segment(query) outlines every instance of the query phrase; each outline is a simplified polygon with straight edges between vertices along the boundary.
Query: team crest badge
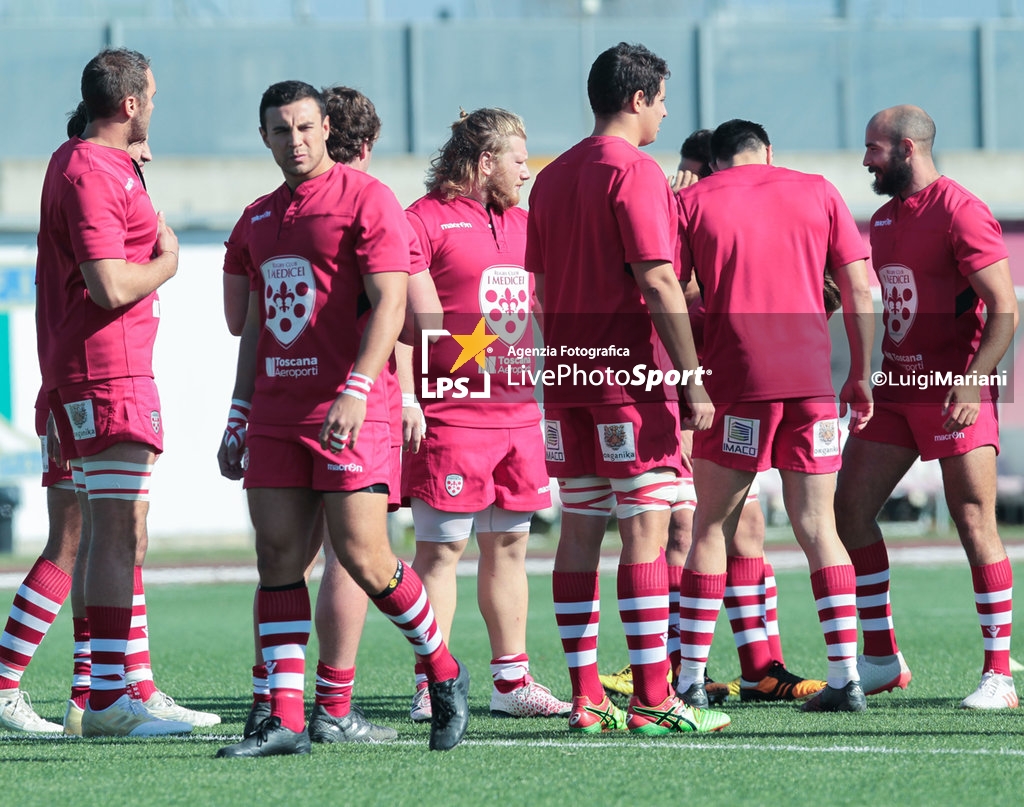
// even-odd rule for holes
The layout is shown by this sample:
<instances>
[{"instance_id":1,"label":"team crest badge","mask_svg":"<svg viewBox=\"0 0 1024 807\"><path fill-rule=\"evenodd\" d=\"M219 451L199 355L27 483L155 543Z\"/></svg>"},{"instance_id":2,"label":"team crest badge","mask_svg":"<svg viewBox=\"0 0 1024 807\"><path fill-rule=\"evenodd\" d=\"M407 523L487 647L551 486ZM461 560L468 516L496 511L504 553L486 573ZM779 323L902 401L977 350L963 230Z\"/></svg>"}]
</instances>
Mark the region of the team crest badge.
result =
<instances>
[{"instance_id":1,"label":"team crest badge","mask_svg":"<svg viewBox=\"0 0 1024 807\"><path fill-rule=\"evenodd\" d=\"M151 420L151 424L155 434L159 434L161 429L161 417L159 411L153 410L150 414Z\"/></svg>"},{"instance_id":2,"label":"team crest badge","mask_svg":"<svg viewBox=\"0 0 1024 807\"><path fill-rule=\"evenodd\" d=\"M599 423L595 424L602 457L605 462L631 462L636 460L636 446L634 428L634 424L629 422L620 423L604 424Z\"/></svg>"},{"instance_id":3,"label":"team crest badge","mask_svg":"<svg viewBox=\"0 0 1024 807\"><path fill-rule=\"evenodd\" d=\"M85 425L88 417L88 410L86 402L78 402L68 405L68 411L69 417L74 427L79 428Z\"/></svg>"},{"instance_id":4,"label":"team crest badge","mask_svg":"<svg viewBox=\"0 0 1024 807\"><path fill-rule=\"evenodd\" d=\"M603 430L604 444L611 449L615 449L622 448L626 442L625 424L603 424Z\"/></svg>"},{"instance_id":5,"label":"team crest badge","mask_svg":"<svg viewBox=\"0 0 1024 807\"><path fill-rule=\"evenodd\" d=\"M301 335L311 318L316 299L316 285L311 264L305 259L298 256L279 256L264 262L260 268L263 277L265 326L283 348L287 348Z\"/></svg>"},{"instance_id":6,"label":"team crest badge","mask_svg":"<svg viewBox=\"0 0 1024 807\"><path fill-rule=\"evenodd\" d=\"M910 269L901 265L889 265L878 270L878 276L882 287L883 321L887 336L897 345L903 341L913 325L918 307L918 297L914 275Z\"/></svg>"},{"instance_id":7,"label":"team crest badge","mask_svg":"<svg viewBox=\"0 0 1024 807\"><path fill-rule=\"evenodd\" d=\"M516 345L526 333L530 320L530 296L529 275L523 268L515 266L491 266L482 273L479 288L479 297L480 309L486 320L490 331L496 335L507 345Z\"/></svg>"},{"instance_id":8,"label":"team crest badge","mask_svg":"<svg viewBox=\"0 0 1024 807\"><path fill-rule=\"evenodd\" d=\"M71 426L74 439L79 440L90 439L97 436L97 432L93 406L93 400L85 400L65 404L65 411Z\"/></svg>"},{"instance_id":9,"label":"team crest badge","mask_svg":"<svg viewBox=\"0 0 1024 807\"><path fill-rule=\"evenodd\" d=\"M462 476L458 474L448 474L445 479L445 488L448 494L453 497L457 496L463 490L464 480Z\"/></svg>"},{"instance_id":10,"label":"team crest badge","mask_svg":"<svg viewBox=\"0 0 1024 807\"><path fill-rule=\"evenodd\" d=\"M838 419L833 418L817 422L814 426L813 443L813 457L839 456L840 452Z\"/></svg>"}]
</instances>

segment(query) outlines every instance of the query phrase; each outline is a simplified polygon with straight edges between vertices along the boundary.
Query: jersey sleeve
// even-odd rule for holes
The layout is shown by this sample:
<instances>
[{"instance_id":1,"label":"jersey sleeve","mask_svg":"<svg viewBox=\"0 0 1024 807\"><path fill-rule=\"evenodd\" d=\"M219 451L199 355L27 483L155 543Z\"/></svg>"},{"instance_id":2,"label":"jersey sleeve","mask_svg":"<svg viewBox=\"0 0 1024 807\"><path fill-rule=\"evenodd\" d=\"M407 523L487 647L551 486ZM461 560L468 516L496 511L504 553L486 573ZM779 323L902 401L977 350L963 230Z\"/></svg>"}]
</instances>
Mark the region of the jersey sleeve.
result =
<instances>
[{"instance_id":1,"label":"jersey sleeve","mask_svg":"<svg viewBox=\"0 0 1024 807\"><path fill-rule=\"evenodd\" d=\"M680 192L674 195L676 202L674 213L676 214L677 236L676 269L681 281L685 284L692 277L694 269L694 261L688 231L689 213L683 202Z\"/></svg>"},{"instance_id":2,"label":"jersey sleeve","mask_svg":"<svg viewBox=\"0 0 1024 807\"><path fill-rule=\"evenodd\" d=\"M409 231L410 275L415 275L428 270L433 256L433 246L427 234L426 228L420 216L409 208L406 212L407 224Z\"/></svg>"},{"instance_id":3,"label":"jersey sleeve","mask_svg":"<svg viewBox=\"0 0 1024 807\"><path fill-rule=\"evenodd\" d=\"M250 291L258 286L255 270L248 247L247 219L245 214L235 225L228 239L225 243L226 251L224 260L223 271L227 274L249 277Z\"/></svg>"},{"instance_id":4,"label":"jersey sleeve","mask_svg":"<svg viewBox=\"0 0 1024 807\"><path fill-rule=\"evenodd\" d=\"M950 235L952 246L958 269L962 275L967 276L1009 257L1008 252L1002 236L1001 227L986 205L978 199L973 197L967 199L953 213L951 220Z\"/></svg>"},{"instance_id":5,"label":"jersey sleeve","mask_svg":"<svg viewBox=\"0 0 1024 807\"><path fill-rule=\"evenodd\" d=\"M675 264L677 260L675 241L677 227L674 212L675 205L671 191L659 165L653 159L644 157L625 168L612 201L614 214L619 226L626 263L637 263L651 261L663 261Z\"/></svg>"},{"instance_id":6,"label":"jersey sleeve","mask_svg":"<svg viewBox=\"0 0 1024 807\"><path fill-rule=\"evenodd\" d=\"M66 205L71 245L77 264L106 259L127 260L126 244L128 213L128 203L125 190L116 176L104 171L93 170L82 174L70 187Z\"/></svg>"},{"instance_id":7,"label":"jersey sleeve","mask_svg":"<svg viewBox=\"0 0 1024 807\"><path fill-rule=\"evenodd\" d=\"M360 272L366 274L385 272L410 272L410 239L404 211L391 190L383 183L373 182L365 187L358 207L356 244L355 249Z\"/></svg>"},{"instance_id":8,"label":"jersey sleeve","mask_svg":"<svg viewBox=\"0 0 1024 807\"><path fill-rule=\"evenodd\" d=\"M869 250L849 209L837 189L826 179L826 203L830 219L828 254L828 269L838 268L860 260L866 260L869 256Z\"/></svg>"}]
</instances>

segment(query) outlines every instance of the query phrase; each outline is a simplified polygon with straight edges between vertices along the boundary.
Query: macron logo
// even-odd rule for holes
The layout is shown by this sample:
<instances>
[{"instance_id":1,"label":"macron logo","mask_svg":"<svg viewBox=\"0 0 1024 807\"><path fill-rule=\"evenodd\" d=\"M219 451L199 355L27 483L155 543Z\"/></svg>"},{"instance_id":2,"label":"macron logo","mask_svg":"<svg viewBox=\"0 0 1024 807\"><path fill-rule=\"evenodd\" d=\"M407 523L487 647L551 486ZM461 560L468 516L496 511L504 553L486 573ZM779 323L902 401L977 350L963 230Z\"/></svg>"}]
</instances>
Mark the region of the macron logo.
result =
<instances>
[{"instance_id":1,"label":"macron logo","mask_svg":"<svg viewBox=\"0 0 1024 807\"><path fill-rule=\"evenodd\" d=\"M454 222L452 223L444 223L440 225L441 230L458 229L472 229L473 226L472 223L466 222Z\"/></svg>"},{"instance_id":2,"label":"macron logo","mask_svg":"<svg viewBox=\"0 0 1024 807\"><path fill-rule=\"evenodd\" d=\"M873 225L875 227L882 227L891 226L893 223L892 219L886 219L882 220L876 220Z\"/></svg>"},{"instance_id":3,"label":"macron logo","mask_svg":"<svg viewBox=\"0 0 1024 807\"><path fill-rule=\"evenodd\" d=\"M255 223L262 220L271 217L271 211L266 211L251 218L251 223Z\"/></svg>"}]
</instances>

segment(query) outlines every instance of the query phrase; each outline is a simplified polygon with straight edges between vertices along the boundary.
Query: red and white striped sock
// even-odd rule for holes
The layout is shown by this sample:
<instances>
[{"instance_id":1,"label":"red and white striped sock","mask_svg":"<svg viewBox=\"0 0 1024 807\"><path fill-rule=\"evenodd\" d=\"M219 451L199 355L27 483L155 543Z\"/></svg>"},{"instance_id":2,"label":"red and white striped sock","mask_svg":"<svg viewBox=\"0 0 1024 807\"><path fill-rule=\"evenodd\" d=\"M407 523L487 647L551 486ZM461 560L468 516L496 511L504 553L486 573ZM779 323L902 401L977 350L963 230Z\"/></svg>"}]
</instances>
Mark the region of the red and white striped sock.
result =
<instances>
[{"instance_id":1,"label":"red and white striped sock","mask_svg":"<svg viewBox=\"0 0 1024 807\"><path fill-rule=\"evenodd\" d=\"M311 628L311 608L308 590L304 580L288 586L258 589L257 597L258 627L262 653L268 674L273 716L279 717L283 726L295 732L301 732L305 726L303 694L304 689L305 655Z\"/></svg>"},{"instance_id":2,"label":"red and white striped sock","mask_svg":"<svg viewBox=\"0 0 1024 807\"><path fill-rule=\"evenodd\" d=\"M253 703L271 703L271 698L269 680L269 674L265 664L260 664L252 666L252 677Z\"/></svg>"},{"instance_id":3,"label":"red and white striped sock","mask_svg":"<svg viewBox=\"0 0 1024 807\"><path fill-rule=\"evenodd\" d=\"M643 705L660 705L670 695L667 677L668 667L665 640L668 628L668 579L664 551L657 560L647 563L618 565L617 588L619 613L625 633L634 686L634 697Z\"/></svg>"},{"instance_id":4,"label":"red and white striped sock","mask_svg":"<svg viewBox=\"0 0 1024 807\"><path fill-rule=\"evenodd\" d=\"M458 664L450 653L441 634L428 597L421 580L413 568L399 560L390 585L380 594L371 597L371 602L399 628L413 647L418 661L423 663L428 680L432 682L450 680L458 676Z\"/></svg>"},{"instance_id":5,"label":"red and white striped sock","mask_svg":"<svg viewBox=\"0 0 1024 807\"><path fill-rule=\"evenodd\" d=\"M666 646L670 667L674 674L678 671L680 662L679 607L680 589L683 570L683 566L667 565L669 592L669 609L668 628Z\"/></svg>"},{"instance_id":6,"label":"red and white striped sock","mask_svg":"<svg viewBox=\"0 0 1024 807\"><path fill-rule=\"evenodd\" d=\"M728 556L727 561L726 585L723 602L733 634L739 658L741 671L741 686L753 687L765 677L772 660L764 618L764 562L762 557Z\"/></svg>"},{"instance_id":7,"label":"red and white striped sock","mask_svg":"<svg viewBox=\"0 0 1024 807\"><path fill-rule=\"evenodd\" d=\"M850 550L849 554L856 573L856 602L863 638L863 653L867 656L890 656L898 652L892 617L890 598L890 566L884 541L878 541L867 546Z\"/></svg>"},{"instance_id":8,"label":"red and white striped sock","mask_svg":"<svg viewBox=\"0 0 1024 807\"><path fill-rule=\"evenodd\" d=\"M105 710L126 693L124 674L125 653L132 615L132 609L112 606L87 606L87 617L89 621L92 662L88 703L93 711Z\"/></svg>"},{"instance_id":9,"label":"red and white striped sock","mask_svg":"<svg viewBox=\"0 0 1024 807\"><path fill-rule=\"evenodd\" d=\"M29 571L15 595L5 628L0 638L0 689L17 689L23 673L56 617L70 591L71 576L49 561L40 556Z\"/></svg>"},{"instance_id":10,"label":"red and white striped sock","mask_svg":"<svg viewBox=\"0 0 1024 807\"><path fill-rule=\"evenodd\" d=\"M526 653L509 654L491 660L490 667L493 685L499 692L506 694L524 686L531 680L529 672L529 659Z\"/></svg>"},{"instance_id":11,"label":"red and white striped sock","mask_svg":"<svg viewBox=\"0 0 1024 807\"><path fill-rule=\"evenodd\" d=\"M131 696L144 701L148 700L156 690L151 663L148 635L148 622L144 587L141 566L135 566L133 580L133 598L131 627L128 638L125 662L125 677Z\"/></svg>"},{"instance_id":12,"label":"red and white striped sock","mask_svg":"<svg viewBox=\"0 0 1024 807\"><path fill-rule=\"evenodd\" d=\"M355 674L355 667L344 669L339 669L328 666L323 661L318 661L316 677L316 686L315 703L321 706L333 717L342 717L349 714L351 706L351 698Z\"/></svg>"},{"instance_id":13,"label":"red and white striped sock","mask_svg":"<svg viewBox=\"0 0 1024 807\"><path fill-rule=\"evenodd\" d=\"M827 685L841 689L853 680L859 680L856 664L857 640L856 580L853 565L838 565L821 568L811 575L812 590L824 636L828 659Z\"/></svg>"},{"instance_id":14,"label":"red and white striped sock","mask_svg":"<svg viewBox=\"0 0 1024 807\"><path fill-rule=\"evenodd\" d=\"M765 627L768 639L769 649L772 659L777 661L781 664L785 664L780 635L777 610L778 598L777 585L772 564L764 559L764 593Z\"/></svg>"},{"instance_id":15,"label":"red and white striped sock","mask_svg":"<svg viewBox=\"0 0 1024 807\"><path fill-rule=\"evenodd\" d=\"M1009 559L1005 558L999 562L978 567L971 567L976 606L984 642L984 672L992 671L1002 675L1010 676L1010 646L1012 627L1012 595L1013 573Z\"/></svg>"},{"instance_id":16,"label":"red and white striped sock","mask_svg":"<svg viewBox=\"0 0 1024 807\"><path fill-rule=\"evenodd\" d=\"M72 684L70 698L80 708L84 709L87 702L91 683L91 640L89 622L86 617L73 617L73 636L74 646Z\"/></svg>"},{"instance_id":17,"label":"red and white striped sock","mask_svg":"<svg viewBox=\"0 0 1024 807\"><path fill-rule=\"evenodd\" d=\"M596 704L601 703L606 695L598 676L597 656L600 610L599 576L597 572L556 572L552 573L552 584L555 618L568 668L573 698L584 695Z\"/></svg>"},{"instance_id":18,"label":"red and white striped sock","mask_svg":"<svg viewBox=\"0 0 1024 807\"><path fill-rule=\"evenodd\" d=\"M723 603L727 574L702 574L684 568L680 589L680 650L681 656L680 671L676 686L677 692L685 692L693 683L703 683L707 661L714 635L716 621Z\"/></svg>"}]
</instances>

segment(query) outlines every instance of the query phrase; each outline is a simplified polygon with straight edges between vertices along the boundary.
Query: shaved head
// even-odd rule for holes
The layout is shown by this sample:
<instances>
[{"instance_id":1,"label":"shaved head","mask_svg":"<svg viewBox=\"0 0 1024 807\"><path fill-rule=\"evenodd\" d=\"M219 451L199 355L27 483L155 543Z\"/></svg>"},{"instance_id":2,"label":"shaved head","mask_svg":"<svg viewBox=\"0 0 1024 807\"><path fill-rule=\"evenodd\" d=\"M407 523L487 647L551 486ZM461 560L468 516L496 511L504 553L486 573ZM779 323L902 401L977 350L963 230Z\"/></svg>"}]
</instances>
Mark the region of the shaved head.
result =
<instances>
[{"instance_id":1,"label":"shaved head","mask_svg":"<svg viewBox=\"0 0 1024 807\"><path fill-rule=\"evenodd\" d=\"M909 105L900 105L883 110L875 114L869 122L869 127L887 136L893 144L905 139L911 139L925 155L931 155L936 131L934 121L921 107Z\"/></svg>"}]
</instances>

